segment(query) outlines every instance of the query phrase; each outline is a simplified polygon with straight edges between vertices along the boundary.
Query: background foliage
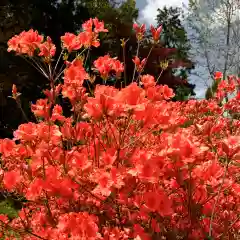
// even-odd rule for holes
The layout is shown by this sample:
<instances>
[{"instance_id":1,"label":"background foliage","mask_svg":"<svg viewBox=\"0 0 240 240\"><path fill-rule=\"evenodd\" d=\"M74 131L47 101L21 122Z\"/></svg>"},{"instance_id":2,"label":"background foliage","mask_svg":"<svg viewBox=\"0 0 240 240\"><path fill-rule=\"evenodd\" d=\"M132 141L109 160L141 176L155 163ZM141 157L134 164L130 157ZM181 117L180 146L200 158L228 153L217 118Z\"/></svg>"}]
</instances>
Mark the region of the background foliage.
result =
<instances>
[{"instance_id":1,"label":"background foliage","mask_svg":"<svg viewBox=\"0 0 240 240\"><path fill-rule=\"evenodd\" d=\"M11 92L11 88L12 84L16 84L20 92L22 92L22 107L26 114L32 121L29 107L29 103L33 102L41 96L43 89L47 87L47 80L42 76L28 63L20 57L15 57L13 53L7 53L7 42L12 36L30 28L37 29L40 33L51 37L59 50L60 48L60 37L66 32L71 32L75 33L79 31L82 23L91 17L97 17L105 22L110 34L105 34L101 40L101 48L93 49L92 48L88 65L98 57L107 53L113 56L118 56L121 61L123 61L123 54L121 46L121 39L129 40L126 46L126 59L128 82L131 81L134 65L131 58L136 54L137 41L132 31L132 26L138 17L138 11L134 0L121 1L111 0L63 0L59 1L55 0L1 0L0 17L0 115L0 137L11 137L13 131L21 123L25 122L20 110L16 107L16 103L12 99L8 98ZM160 10L157 17L158 23L163 25L163 35L162 44L152 51L149 62L146 68L148 72L156 77L160 74L162 70L158 65L163 61L167 60L172 62L168 67L161 75L159 83L166 84L174 89L177 94L175 100L183 100L190 95L194 94L193 90L195 86L186 82L187 76L193 65L188 58L188 41L180 20L180 10L174 8L164 9ZM148 44L144 42L145 46L144 49L140 54L143 58L146 57L150 49ZM184 66L180 72L175 71L181 66ZM95 83L100 83L101 79L97 79Z\"/></svg>"}]
</instances>

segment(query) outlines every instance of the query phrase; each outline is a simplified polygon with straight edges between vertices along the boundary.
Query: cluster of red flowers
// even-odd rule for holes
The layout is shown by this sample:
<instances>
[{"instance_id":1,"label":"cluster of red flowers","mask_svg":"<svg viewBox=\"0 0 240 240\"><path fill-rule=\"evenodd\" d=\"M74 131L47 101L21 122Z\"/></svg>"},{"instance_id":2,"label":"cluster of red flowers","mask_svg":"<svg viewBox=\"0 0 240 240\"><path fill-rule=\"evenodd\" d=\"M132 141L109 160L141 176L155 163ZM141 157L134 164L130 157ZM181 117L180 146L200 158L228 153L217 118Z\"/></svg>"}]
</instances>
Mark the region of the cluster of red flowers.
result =
<instances>
[{"instance_id":1,"label":"cluster of red flowers","mask_svg":"<svg viewBox=\"0 0 240 240\"><path fill-rule=\"evenodd\" d=\"M103 79L107 79L111 71L114 71L117 77L119 77L124 70L123 64L119 61L119 60L111 58L109 55L105 55L107 56L99 57L95 62L94 60L94 65L101 75L101 76Z\"/></svg>"},{"instance_id":2,"label":"cluster of red flowers","mask_svg":"<svg viewBox=\"0 0 240 240\"><path fill-rule=\"evenodd\" d=\"M145 24L142 24L140 27L139 25L135 23L133 26L134 29L136 33L136 38L139 40L137 41L141 41L144 37L146 30L146 28ZM152 35L152 36L154 43L157 43L159 41L160 35L162 31L162 26L159 26L157 29L155 28L151 25L150 28Z\"/></svg>"},{"instance_id":3,"label":"cluster of red flowers","mask_svg":"<svg viewBox=\"0 0 240 240\"><path fill-rule=\"evenodd\" d=\"M136 55L135 58L132 60L136 67L136 69L140 74L142 72L145 66L147 59L145 58L141 61Z\"/></svg>"},{"instance_id":4,"label":"cluster of red flowers","mask_svg":"<svg viewBox=\"0 0 240 240\"><path fill-rule=\"evenodd\" d=\"M222 113L228 109L227 105L219 105L218 98L207 101L191 100L187 102L172 102L173 91L166 86L157 85L153 76L145 75L140 77L143 88L135 82L120 90L105 85L97 85L93 96L88 96L83 86L83 80L89 77L85 72L82 61L78 58L69 63L64 72L64 84L45 91L46 98L39 100L32 107L32 111L40 122L23 124L15 131L13 140L5 139L0 140L1 166L1 178L3 187L26 197L27 201L19 212L17 218L10 219L0 214L0 224L1 234L7 239L23 239L27 240L48 239L55 240L78 239L85 240L102 239L106 240L143 239L203 239L211 235L216 239L238 239L240 223L240 190L239 175L240 153L240 120L227 118ZM118 73L122 72L123 65L106 56L96 61L95 65L104 77L112 69ZM67 118L63 116L61 106L54 103L61 93L63 97L69 98L72 105L73 116ZM63 39L64 47L71 51L79 48L78 42L80 38L67 33ZM105 31L104 26L95 19L83 25L84 32L92 33L93 23L95 27L94 33ZM42 40L34 31L35 36L21 53L29 52L31 47ZM19 48L14 48L12 44L17 39L21 39L24 34L9 41L10 48L19 53ZM239 106L239 94L231 100L233 107ZM222 82L218 91L231 91L232 87L226 87ZM135 26L138 36L142 37L144 27ZM232 81L230 86L238 87L238 81ZM17 90L14 85L13 93L16 99Z\"/></svg>"},{"instance_id":5,"label":"cluster of red flowers","mask_svg":"<svg viewBox=\"0 0 240 240\"><path fill-rule=\"evenodd\" d=\"M52 41L50 37L47 37L46 41L44 43L44 38L41 34L40 36L37 31L29 30L30 31L25 31L15 36L9 40L8 44L9 46L8 51L14 51L19 54L26 54L29 56L33 56L35 52L36 48L40 50L39 56L43 56L47 57L50 56L54 56L56 51L56 48Z\"/></svg>"},{"instance_id":6,"label":"cluster of red flowers","mask_svg":"<svg viewBox=\"0 0 240 240\"><path fill-rule=\"evenodd\" d=\"M38 34L38 31L31 30L23 32L15 36L9 40L8 44L9 46L8 51L14 51L19 54L26 54L29 56L33 56L36 50L39 49L40 51L39 56L49 57L49 56L53 57L55 55L56 49L55 45L52 42L51 38L47 37L46 41L44 41L44 36ZM64 49L65 48L70 52L74 50L78 50L82 47L90 47L92 46L97 47L101 44L98 39L99 32L107 32L108 30L104 28L104 23L99 21L95 18L96 19L91 19L84 24L83 23L83 27L84 31L77 36L71 33L67 33L63 36L61 38Z\"/></svg>"},{"instance_id":7,"label":"cluster of red flowers","mask_svg":"<svg viewBox=\"0 0 240 240\"><path fill-rule=\"evenodd\" d=\"M65 33L65 35L61 37L62 43L63 43L63 47L67 49L70 52L74 50L78 50L83 47L83 46L87 48L92 46L97 47L101 46L99 41L98 36L100 32L108 32L108 30L104 28L104 23L99 21L95 18L96 19L91 19L82 25L84 31L79 33L80 34L76 35L71 33Z\"/></svg>"}]
</instances>

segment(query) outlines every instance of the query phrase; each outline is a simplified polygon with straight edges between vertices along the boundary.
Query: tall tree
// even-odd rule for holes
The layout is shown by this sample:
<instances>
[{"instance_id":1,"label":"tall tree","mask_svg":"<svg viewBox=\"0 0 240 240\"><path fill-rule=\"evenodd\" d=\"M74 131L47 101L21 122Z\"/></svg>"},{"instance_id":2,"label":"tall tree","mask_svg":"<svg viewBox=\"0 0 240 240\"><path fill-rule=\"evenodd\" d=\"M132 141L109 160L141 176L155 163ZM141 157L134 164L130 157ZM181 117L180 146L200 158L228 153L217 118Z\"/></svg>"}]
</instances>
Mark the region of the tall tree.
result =
<instances>
[{"instance_id":1,"label":"tall tree","mask_svg":"<svg viewBox=\"0 0 240 240\"><path fill-rule=\"evenodd\" d=\"M160 15L158 20L165 19L166 15L161 13L167 13L169 21L162 23L164 25L163 34L164 32L165 26L174 24L179 29L174 32L174 36L171 38L170 33L168 33L168 43L163 38L161 44L155 46L151 51L152 43L149 41L151 33L147 35L147 40L142 42L140 47L139 56L142 58L146 58L150 50L151 52L145 67L145 73L149 73L155 76L156 80L159 76L159 83L168 85L176 90L178 94L178 100L183 100L186 96L194 94L194 85L189 84L186 80L187 78L187 72L192 68L193 64L188 58L187 51L189 46L185 31L181 24L180 17L180 9L176 9L172 8L169 10L165 8L163 11L159 10ZM102 15L102 19L108 24L111 30L109 35L106 37L106 41L103 41L103 49L106 49L115 56L116 54L123 62L123 54L121 46L121 39L128 39L125 50L126 74L127 82L131 83L134 69L134 65L132 61L133 56L136 55L137 41L135 34L132 30L133 21L137 19L138 13L136 6L136 2L133 0L126 1L117 8L115 4L114 10L109 13L106 10ZM160 66L167 61L167 69L163 70Z\"/></svg>"},{"instance_id":2,"label":"tall tree","mask_svg":"<svg viewBox=\"0 0 240 240\"><path fill-rule=\"evenodd\" d=\"M211 97L212 94L211 89L215 89L215 86L210 87L211 84L214 77L214 72L219 71L223 72L223 76L226 77L226 75L233 74L239 75L240 73L239 60L240 56L239 52L240 48L239 42L240 34L240 24L239 12L240 0L191 0L189 6L188 16L186 19L188 23L189 32L191 33L192 53L195 57L196 65L197 65L196 72L197 76L203 79L208 79L208 81L205 80L204 84L209 87L206 94L207 97Z\"/></svg>"},{"instance_id":3,"label":"tall tree","mask_svg":"<svg viewBox=\"0 0 240 240\"><path fill-rule=\"evenodd\" d=\"M183 11L181 8L169 7L170 8L165 7L162 9L158 9L158 14L156 19L158 24L158 25L162 25L162 30L161 39L164 44L165 47L178 49L177 54L179 57L187 59L189 57L190 43L185 29L182 23L181 18Z\"/></svg>"},{"instance_id":4,"label":"tall tree","mask_svg":"<svg viewBox=\"0 0 240 240\"><path fill-rule=\"evenodd\" d=\"M174 88L177 96L177 100L184 100L187 96L194 95L194 89L195 85L188 83L187 79L190 72L194 67L193 63L190 59L190 54L189 54L191 46L185 29L183 25L181 20L183 12L181 8L169 7L170 8L165 7L162 9L158 9L158 14L156 18L158 25L162 25L161 41L163 46L166 48L172 49L171 54L168 54L167 58L169 59L171 63L168 70L162 76L162 78L166 78L166 74L169 77L172 73L172 79L169 83L170 87Z\"/></svg>"}]
</instances>

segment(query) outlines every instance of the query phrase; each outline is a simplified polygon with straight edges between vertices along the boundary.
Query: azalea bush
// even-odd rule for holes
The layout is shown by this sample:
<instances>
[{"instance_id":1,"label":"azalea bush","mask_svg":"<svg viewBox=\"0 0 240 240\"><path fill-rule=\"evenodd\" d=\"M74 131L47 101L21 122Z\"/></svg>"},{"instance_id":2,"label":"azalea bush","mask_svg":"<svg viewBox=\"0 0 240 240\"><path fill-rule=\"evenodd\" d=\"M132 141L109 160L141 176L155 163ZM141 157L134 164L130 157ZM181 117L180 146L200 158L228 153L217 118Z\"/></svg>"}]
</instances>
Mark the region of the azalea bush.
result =
<instances>
[{"instance_id":1,"label":"azalea bush","mask_svg":"<svg viewBox=\"0 0 240 240\"><path fill-rule=\"evenodd\" d=\"M32 61L34 65L49 81L50 88L44 91L45 97L30 106L36 121L20 125L14 133L14 139L4 139L0 140L1 164L1 187L26 199L16 216L0 215L1 239L23 239L27 240L48 239L55 240L100 239L113 240L134 239L138 240L157 239L238 239L240 223L240 186L239 182L240 148L240 121L225 115L239 111L240 93L223 105L222 100L230 93L238 89L240 81L235 76L223 81L221 73L215 74L219 85L215 98L209 100L181 102L171 102L174 92L166 86L158 85L154 77L143 73L146 60L133 56L135 67L132 84L124 86L124 64L108 55L99 58L93 63L94 73L101 76L104 83L112 75L123 84L121 90L105 85L96 85L94 90L87 86L95 80L93 74L86 72L84 66L89 54L90 48L99 46L99 34L106 31L104 23L95 19L91 19L82 25L83 31L77 35L68 32L62 38L62 51L58 59L54 60L56 49L50 38L46 38L33 30L23 32L9 40L9 51L14 51ZM71 116L65 117L60 102L63 97L71 102ZM134 24L134 29L139 43L144 37L145 27ZM21 95L14 84L12 91L12 97L20 108ZM154 45L158 40L161 30L152 28ZM61 57L65 61L63 66L59 68Z\"/></svg>"}]
</instances>

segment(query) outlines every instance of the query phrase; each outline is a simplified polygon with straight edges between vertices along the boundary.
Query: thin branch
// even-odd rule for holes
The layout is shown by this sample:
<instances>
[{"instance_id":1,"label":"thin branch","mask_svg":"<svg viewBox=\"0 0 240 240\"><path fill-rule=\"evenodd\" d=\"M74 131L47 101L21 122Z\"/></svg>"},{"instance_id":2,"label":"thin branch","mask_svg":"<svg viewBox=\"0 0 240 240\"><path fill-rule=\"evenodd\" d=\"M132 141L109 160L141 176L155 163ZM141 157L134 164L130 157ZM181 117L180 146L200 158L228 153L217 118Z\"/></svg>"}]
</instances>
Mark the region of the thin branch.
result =
<instances>
[{"instance_id":1,"label":"thin branch","mask_svg":"<svg viewBox=\"0 0 240 240\"><path fill-rule=\"evenodd\" d=\"M138 40L137 51L136 55L138 58L140 45L140 40ZM134 66L134 70L133 74L132 81L133 82L135 78L136 68L136 63Z\"/></svg>"}]
</instances>

